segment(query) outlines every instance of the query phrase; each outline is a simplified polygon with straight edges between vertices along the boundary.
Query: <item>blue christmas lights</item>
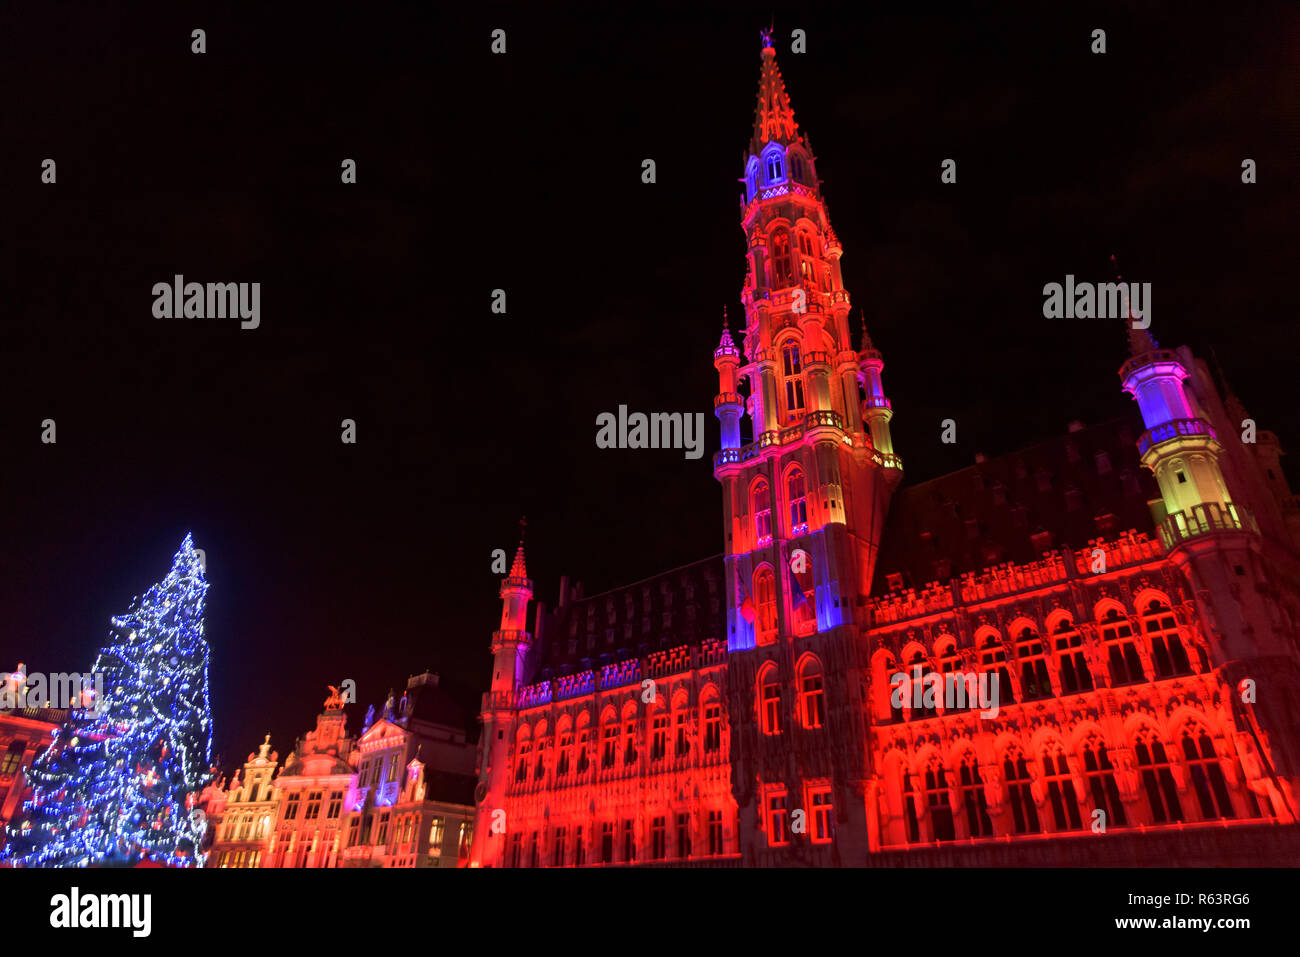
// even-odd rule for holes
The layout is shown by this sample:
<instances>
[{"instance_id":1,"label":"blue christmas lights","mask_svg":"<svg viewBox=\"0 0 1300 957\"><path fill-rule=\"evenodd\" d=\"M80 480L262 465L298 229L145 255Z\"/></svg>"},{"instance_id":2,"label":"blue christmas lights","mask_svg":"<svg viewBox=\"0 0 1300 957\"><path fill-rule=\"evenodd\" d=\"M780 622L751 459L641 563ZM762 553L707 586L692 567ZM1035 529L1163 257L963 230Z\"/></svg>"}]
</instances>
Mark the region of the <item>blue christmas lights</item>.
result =
<instances>
[{"instance_id":1,"label":"blue christmas lights","mask_svg":"<svg viewBox=\"0 0 1300 957\"><path fill-rule=\"evenodd\" d=\"M174 866L202 865L201 841L206 824L196 802L211 767L212 734L209 695L209 648L204 636L204 606L208 586L200 559L187 533L167 575L125 614L112 618L112 637L99 653L91 673L103 675L103 694L89 710L75 710L26 772L33 794L9 828L2 859L13 866L52 867L133 864L144 858Z\"/></svg>"}]
</instances>

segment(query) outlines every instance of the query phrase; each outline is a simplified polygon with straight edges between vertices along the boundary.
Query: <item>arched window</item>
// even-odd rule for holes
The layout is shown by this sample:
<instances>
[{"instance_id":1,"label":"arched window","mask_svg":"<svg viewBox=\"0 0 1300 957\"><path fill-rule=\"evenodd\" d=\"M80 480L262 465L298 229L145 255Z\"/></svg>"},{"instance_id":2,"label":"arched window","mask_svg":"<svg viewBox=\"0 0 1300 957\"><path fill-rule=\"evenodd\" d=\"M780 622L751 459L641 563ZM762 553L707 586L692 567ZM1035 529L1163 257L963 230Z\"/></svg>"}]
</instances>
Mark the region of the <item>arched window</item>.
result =
<instances>
[{"instance_id":1,"label":"arched window","mask_svg":"<svg viewBox=\"0 0 1300 957\"><path fill-rule=\"evenodd\" d=\"M757 684L758 707L762 732L767 735L777 735L781 733L781 703L780 688L777 678L776 667L769 662L759 672Z\"/></svg>"},{"instance_id":2,"label":"arched window","mask_svg":"<svg viewBox=\"0 0 1300 957\"><path fill-rule=\"evenodd\" d=\"M590 766L589 748L590 738L590 719L588 713L584 711L579 717L577 724L577 773L581 775L586 773Z\"/></svg>"},{"instance_id":3,"label":"arched window","mask_svg":"<svg viewBox=\"0 0 1300 957\"><path fill-rule=\"evenodd\" d=\"M1007 751L1004 758L1003 769L1011 805L1014 827L1017 834L1039 833L1040 827L1037 810L1032 794L1031 784L1032 780L1024 754L1018 747L1013 745Z\"/></svg>"},{"instance_id":4,"label":"arched window","mask_svg":"<svg viewBox=\"0 0 1300 957\"><path fill-rule=\"evenodd\" d=\"M792 252L788 230L778 229L773 232L771 239L771 267L772 283L773 287L780 287L788 284L792 281L793 272Z\"/></svg>"},{"instance_id":5,"label":"arched window","mask_svg":"<svg viewBox=\"0 0 1300 957\"><path fill-rule=\"evenodd\" d=\"M938 757L934 756L930 759L925 776L926 804L932 828L933 839L937 841L952 841L956 838L948 785L946 779L946 770Z\"/></svg>"},{"instance_id":6,"label":"arched window","mask_svg":"<svg viewBox=\"0 0 1300 957\"><path fill-rule=\"evenodd\" d=\"M1083 648L1083 639L1068 616L1063 616L1057 624L1053 637L1054 651L1060 679L1062 694L1067 695L1093 690L1094 686L1090 669Z\"/></svg>"},{"instance_id":7,"label":"arched window","mask_svg":"<svg viewBox=\"0 0 1300 957\"><path fill-rule=\"evenodd\" d=\"M757 546L762 546L772 543L771 495L770 488L766 480L760 479L753 487L751 508L754 516L756 539Z\"/></svg>"},{"instance_id":8,"label":"arched window","mask_svg":"<svg viewBox=\"0 0 1300 957\"><path fill-rule=\"evenodd\" d=\"M751 159L746 172L747 201L753 199L757 192L758 178L758 171L759 165L757 159Z\"/></svg>"},{"instance_id":9,"label":"arched window","mask_svg":"<svg viewBox=\"0 0 1300 957\"><path fill-rule=\"evenodd\" d=\"M1047 667L1044 644L1041 638L1032 628L1026 627L1021 632L1016 648L1016 658L1020 669L1022 694L1025 701L1032 701L1051 696L1052 688Z\"/></svg>"},{"instance_id":10,"label":"arched window","mask_svg":"<svg viewBox=\"0 0 1300 957\"><path fill-rule=\"evenodd\" d=\"M669 715L665 712L661 711L655 713L652 719L652 728L650 758L653 763L661 762L667 755L667 745L669 733Z\"/></svg>"},{"instance_id":11,"label":"arched window","mask_svg":"<svg viewBox=\"0 0 1300 957\"><path fill-rule=\"evenodd\" d=\"M993 836L993 829L987 806L984 782L975 754L967 749L962 759L959 769L959 786L970 838Z\"/></svg>"},{"instance_id":12,"label":"arched window","mask_svg":"<svg viewBox=\"0 0 1300 957\"><path fill-rule=\"evenodd\" d=\"M789 512L791 529L790 534L795 537L804 534L808 531L807 505L804 475L801 469L793 469L787 479L787 500L789 504Z\"/></svg>"},{"instance_id":13,"label":"arched window","mask_svg":"<svg viewBox=\"0 0 1300 957\"><path fill-rule=\"evenodd\" d=\"M804 168L804 163L802 157L796 152L791 152L789 156L789 163L791 176L792 180L802 183L805 181Z\"/></svg>"},{"instance_id":14,"label":"arched window","mask_svg":"<svg viewBox=\"0 0 1300 957\"><path fill-rule=\"evenodd\" d=\"M1082 829L1082 823L1067 754L1056 741L1046 748L1043 756L1046 790L1053 812L1056 831L1077 830Z\"/></svg>"},{"instance_id":15,"label":"arched window","mask_svg":"<svg viewBox=\"0 0 1300 957\"><path fill-rule=\"evenodd\" d=\"M903 700L906 715L912 720L933 717L937 715L935 692L931 690L932 683L927 683L926 676L934 672L934 668L918 649L912 655L907 665L908 678L911 684ZM921 708L916 707L918 685L920 689Z\"/></svg>"},{"instance_id":16,"label":"arched window","mask_svg":"<svg viewBox=\"0 0 1300 957\"><path fill-rule=\"evenodd\" d=\"M989 675L989 699L998 706L1015 703L1015 692L1007 665L1005 649L994 632L989 632L981 639L979 657L982 672ZM995 687L991 681L995 675L997 680Z\"/></svg>"},{"instance_id":17,"label":"arched window","mask_svg":"<svg viewBox=\"0 0 1300 957\"><path fill-rule=\"evenodd\" d=\"M620 727L619 720L610 712L603 720L602 736L601 769L613 768L615 764Z\"/></svg>"},{"instance_id":18,"label":"arched window","mask_svg":"<svg viewBox=\"0 0 1300 957\"><path fill-rule=\"evenodd\" d=\"M915 795L910 771L904 767L902 783L902 796L906 821L907 833L907 840L911 843L916 843L920 841L919 824L916 810Z\"/></svg>"},{"instance_id":19,"label":"arched window","mask_svg":"<svg viewBox=\"0 0 1300 957\"><path fill-rule=\"evenodd\" d=\"M824 725L825 711L822 667L819 660L813 655L807 655L801 661L798 670L799 713L802 726L807 729L820 729Z\"/></svg>"},{"instance_id":20,"label":"arched window","mask_svg":"<svg viewBox=\"0 0 1300 957\"><path fill-rule=\"evenodd\" d=\"M1223 772L1212 741L1206 732L1189 721L1182 730L1182 747L1190 773L1191 782L1198 798L1202 819L1209 820L1235 817Z\"/></svg>"},{"instance_id":21,"label":"arched window","mask_svg":"<svg viewBox=\"0 0 1300 957\"><path fill-rule=\"evenodd\" d=\"M804 411L805 406L800 347L791 340L782 348L782 371L785 390L787 421L792 421Z\"/></svg>"},{"instance_id":22,"label":"arched window","mask_svg":"<svg viewBox=\"0 0 1300 957\"><path fill-rule=\"evenodd\" d=\"M945 713L960 713L969 710L972 702L978 703L971 692L978 692L968 685L961 670L962 660L956 649L955 641L951 640L936 651L943 683L941 688L946 696L951 689L952 695L951 701L945 697Z\"/></svg>"},{"instance_id":23,"label":"arched window","mask_svg":"<svg viewBox=\"0 0 1300 957\"><path fill-rule=\"evenodd\" d=\"M566 716L559 723L557 727L557 741L556 774L558 778L564 778L569 774L571 754L574 739L569 720Z\"/></svg>"},{"instance_id":24,"label":"arched window","mask_svg":"<svg viewBox=\"0 0 1300 957\"><path fill-rule=\"evenodd\" d=\"M1101 621L1101 637L1107 652L1109 666L1113 687L1143 681L1145 677L1131 625L1120 613L1118 609L1113 606L1108 608Z\"/></svg>"},{"instance_id":25,"label":"arched window","mask_svg":"<svg viewBox=\"0 0 1300 957\"><path fill-rule=\"evenodd\" d=\"M776 149L767 154L764 159L765 167L765 179L768 184L778 182L784 179L784 167L782 153Z\"/></svg>"},{"instance_id":26,"label":"arched window","mask_svg":"<svg viewBox=\"0 0 1300 957\"><path fill-rule=\"evenodd\" d=\"M1177 822L1185 819L1164 745L1152 730L1144 730L1138 734L1134 750L1140 770L1142 783L1148 800L1153 823Z\"/></svg>"},{"instance_id":27,"label":"arched window","mask_svg":"<svg viewBox=\"0 0 1300 957\"><path fill-rule=\"evenodd\" d=\"M516 753L516 768L515 783L521 783L527 779L532 744L528 730L525 726L521 731L518 739Z\"/></svg>"},{"instance_id":28,"label":"arched window","mask_svg":"<svg viewBox=\"0 0 1300 957\"><path fill-rule=\"evenodd\" d=\"M1151 600L1142 619L1143 634L1148 640L1156 676L1161 678L1187 674L1192 671L1175 617L1167 604L1159 600Z\"/></svg>"},{"instance_id":29,"label":"arched window","mask_svg":"<svg viewBox=\"0 0 1300 957\"><path fill-rule=\"evenodd\" d=\"M774 571L769 566L762 566L755 576L754 591L756 610L757 639L759 644L767 644L776 640L777 632L777 609Z\"/></svg>"},{"instance_id":30,"label":"arched window","mask_svg":"<svg viewBox=\"0 0 1300 957\"><path fill-rule=\"evenodd\" d=\"M722 709L720 701L711 694L706 699L703 705L704 750L707 754L720 751L722 747Z\"/></svg>"},{"instance_id":31,"label":"arched window","mask_svg":"<svg viewBox=\"0 0 1300 957\"><path fill-rule=\"evenodd\" d=\"M799 254L800 276L803 281L811 284L815 283L815 269L812 242L808 233L804 231L798 231L797 236Z\"/></svg>"},{"instance_id":32,"label":"arched window","mask_svg":"<svg viewBox=\"0 0 1300 957\"><path fill-rule=\"evenodd\" d=\"M1106 827L1123 826L1127 823L1123 806L1114 777L1114 770L1103 740L1097 734L1091 734L1083 745L1084 769L1094 809L1100 809L1106 812Z\"/></svg>"}]
</instances>

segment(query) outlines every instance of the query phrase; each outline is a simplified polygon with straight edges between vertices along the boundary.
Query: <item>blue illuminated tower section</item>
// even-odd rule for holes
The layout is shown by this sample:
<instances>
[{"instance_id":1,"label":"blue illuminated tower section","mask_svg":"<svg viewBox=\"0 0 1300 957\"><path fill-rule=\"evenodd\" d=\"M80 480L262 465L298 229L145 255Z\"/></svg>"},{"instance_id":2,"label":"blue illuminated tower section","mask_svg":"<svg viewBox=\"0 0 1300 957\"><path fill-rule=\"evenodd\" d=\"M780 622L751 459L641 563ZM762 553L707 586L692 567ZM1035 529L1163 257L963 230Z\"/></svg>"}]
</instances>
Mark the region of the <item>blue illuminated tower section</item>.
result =
<instances>
[{"instance_id":1,"label":"blue illuminated tower section","mask_svg":"<svg viewBox=\"0 0 1300 957\"><path fill-rule=\"evenodd\" d=\"M814 728L820 717L800 712L798 688L822 687L827 711L859 715L866 671L861 648L861 605L869 593L889 500L902 475L890 434L891 407L882 384L883 357L864 334L862 349L853 349L850 325L851 302L841 275L842 247L830 223L811 146L796 122L769 35L764 34L754 131L745 157L741 219L747 247L743 338L739 348L725 324L714 359L720 382L714 403L722 438L713 469L723 491L725 558L729 595L727 614L728 680L733 727L754 727L755 714L773 719L733 739L733 780L740 807L742 835L756 833L759 809L768 790L786 788L792 802L805 779L830 780L852 797L834 854L867 847L861 790L865 779L865 717ZM764 847L742 848L748 863L796 862ZM799 723L820 739L817 749L791 754ZM783 698L760 708L757 697L770 682L785 690ZM822 766L830 753L856 756L836 767Z\"/></svg>"}]
</instances>

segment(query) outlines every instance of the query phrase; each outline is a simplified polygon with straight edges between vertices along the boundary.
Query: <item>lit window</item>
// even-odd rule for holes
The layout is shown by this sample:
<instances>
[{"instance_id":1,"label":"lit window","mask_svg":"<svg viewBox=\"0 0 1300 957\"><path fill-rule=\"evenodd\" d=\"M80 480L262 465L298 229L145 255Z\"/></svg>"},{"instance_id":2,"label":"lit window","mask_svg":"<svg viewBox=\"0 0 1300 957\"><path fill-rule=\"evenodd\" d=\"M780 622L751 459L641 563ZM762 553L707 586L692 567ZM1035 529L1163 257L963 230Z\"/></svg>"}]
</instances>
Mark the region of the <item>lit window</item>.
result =
<instances>
[{"instance_id":1,"label":"lit window","mask_svg":"<svg viewBox=\"0 0 1300 957\"><path fill-rule=\"evenodd\" d=\"M830 843L833 839L832 800L832 788L828 785L812 785L807 788L809 808L810 806L809 835L812 843Z\"/></svg>"},{"instance_id":2,"label":"lit window","mask_svg":"<svg viewBox=\"0 0 1300 957\"><path fill-rule=\"evenodd\" d=\"M789 284L793 277L792 252L788 230L779 229L772 234L771 243L771 268L773 287L779 287Z\"/></svg>"},{"instance_id":3,"label":"lit window","mask_svg":"<svg viewBox=\"0 0 1300 957\"><path fill-rule=\"evenodd\" d=\"M766 566L759 570L754 580L754 593L757 613L756 620L758 644L767 644L776 640L777 630L777 612L774 571Z\"/></svg>"},{"instance_id":4,"label":"lit window","mask_svg":"<svg viewBox=\"0 0 1300 957\"><path fill-rule=\"evenodd\" d=\"M787 495L792 536L802 535L808 531L807 504L804 475L802 470L796 469L787 478Z\"/></svg>"},{"instance_id":5,"label":"lit window","mask_svg":"<svg viewBox=\"0 0 1300 957\"><path fill-rule=\"evenodd\" d=\"M790 342L782 349L782 368L784 380L786 403L787 420L793 420L804 411L805 403L800 349L797 344Z\"/></svg>"},{"instance_id":6,"label":"lit window","mask_svg":"<svg viewBox=\"0 0 1300 957\"><path fill-rule=\"evenodd\" d=\"M714 752L719 750L721 746L721 707L719 703L714 702L705 705L704 730L704 747L706 752Z\"/></svg>"},{"instance_id":7,"label":"lit window","mask_svg":"<svg viewBox=\"0 0 1300 957\"><path fill-rule=\"evenodd\" d=\"M752 495L752 509L755 519L756 543L759 547L772 543L771 497L770 488L766 481L760 480L754 487Z\"/></svg>"},{"instance_id":8,"label":"lit window","mask_svg":"<svg viewBox=\"0 0 1300 957\"><path fill-rule=\"evenodd\" d=\"M819 661L812 657L806 657L801 665L799 679L799 709L802 725L808 729L822 728L824 720L824 696L822 671Z\"/></svg>"},{"instance_id":9,"label":"lit window","mask_svg":"<svg viewBox=\"0 0 1300 957\"><path fill-rule=\"evenodd\" d=\"M552 854L552 866L563 866L566 862L567 827L563 826L555 827Z\"/></svg>"},{"instance_id":10,"label":"lit window","mask_svg":"<svg viewBox=\"0 0 1300 957\"><path fill-rule=\"evenodd\" d=\"M772 183L782 180L784 176L782 157L779 152L773 151L766 156L765 161L765 165L766 183Z\"/></svg>"},{"instance_id":11,"label":"lit window","mask_svg":"<svg viewBox=\"0 0 1300 957\"><path fill-rule=\"evenodd\" d=\"M760 671L758 682L759 711L762 731L767 735L777 735L781 733L780 710L780 687L776 679L776 667L770 664Z\"/></svg>"},{"instance_id":12,"label":"lit window","mask_svg":"<svg viewBox=\"0 0 1300 957\"><path fill-rule=\"evenodd\" d=\"M787 819L788 815L786 790L782 789L769 791L765 806L767 822L767 832L769 846L780 846L788 843Z\"/></svg>"}]
</instances>

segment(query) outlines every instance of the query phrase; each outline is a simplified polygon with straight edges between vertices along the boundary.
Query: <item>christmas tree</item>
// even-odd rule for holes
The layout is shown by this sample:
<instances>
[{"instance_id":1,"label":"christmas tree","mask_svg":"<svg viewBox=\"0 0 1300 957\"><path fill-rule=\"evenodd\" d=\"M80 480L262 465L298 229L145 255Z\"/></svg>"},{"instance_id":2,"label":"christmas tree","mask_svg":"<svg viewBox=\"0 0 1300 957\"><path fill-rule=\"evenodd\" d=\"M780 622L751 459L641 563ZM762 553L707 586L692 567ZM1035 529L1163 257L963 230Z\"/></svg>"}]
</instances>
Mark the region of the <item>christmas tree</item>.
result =
<instances>
[{"instance_id":1,"label":"christmas tree","mask_svg":"<svg viewBox=\"0 0 1300 957\"><path fill-rule=\"evenodd\" d=\"M208 693L209 648L204 637L204 604L208 587L200 557L187 533L167 575L123 615L112 618L112 639L99 653L91 674L102 675L102 697L83 696L84 709L71 711L48 749L37 757L28 774L33 793L9 827L4 861L15 866L131 866L145 859L177 866L201 866L200 844L205 824L195 802L211 766L211 723Z\"/></svg>"}]
</instances>

